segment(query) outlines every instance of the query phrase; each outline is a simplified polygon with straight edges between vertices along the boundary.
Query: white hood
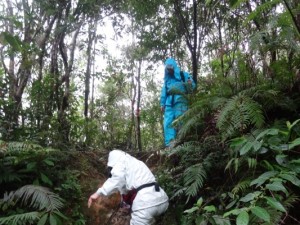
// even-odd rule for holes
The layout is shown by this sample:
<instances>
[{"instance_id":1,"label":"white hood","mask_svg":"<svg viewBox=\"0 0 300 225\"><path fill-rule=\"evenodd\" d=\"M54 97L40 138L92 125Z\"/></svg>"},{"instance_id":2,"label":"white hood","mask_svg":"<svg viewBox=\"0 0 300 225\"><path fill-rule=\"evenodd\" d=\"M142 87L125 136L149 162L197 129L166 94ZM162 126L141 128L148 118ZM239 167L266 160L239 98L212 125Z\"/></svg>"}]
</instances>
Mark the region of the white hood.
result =
<instances>
[{"instance_id":1,"label":"white hood","mask_svg":"<svg viewBox=\"0 0 300 225\"><path fill-rule=\"evenodd\" d=\"M120 150L112 150L109 154L107 166L112 167L114 167L118 161L119 161L123 158L125 157L126 153Z\"/></svg>"}]
</instances>

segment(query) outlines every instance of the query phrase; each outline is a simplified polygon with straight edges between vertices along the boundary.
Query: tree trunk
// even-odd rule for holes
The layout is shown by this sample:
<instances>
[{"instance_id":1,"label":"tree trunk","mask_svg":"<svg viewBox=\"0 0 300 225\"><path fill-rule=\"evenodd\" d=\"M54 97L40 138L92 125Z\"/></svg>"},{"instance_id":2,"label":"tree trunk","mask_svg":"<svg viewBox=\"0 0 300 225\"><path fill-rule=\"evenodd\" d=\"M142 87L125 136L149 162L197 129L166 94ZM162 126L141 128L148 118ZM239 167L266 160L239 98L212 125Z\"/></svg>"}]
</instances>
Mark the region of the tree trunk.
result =
<instances>
[{"instance_id":1,"label":"tree trunk","mask_svg":"<svg viewBox=\"0 0 300 225\"><path fill-rule=\"evenodd\" d=\"M29 55L28 51L22 50L23 46L20 46L20 49L16 50L12 49L13 51L9 56L9 67L6 66L4 60L2 60L4 69L8 76L9 82L9 98L11 101L10 105L4 109L6 118L5 117L5 121L7 121L5 129L6 130L5 135L2 139L9 139L13 138L13 130L19 126L19 120L20 112L22 109L22 97L29 78L31 74L32 64L33 64L32 59L35 56ZM25 46L26 44L30 45L32 41L31 23L26 15L28 12L28 2L23 0L24 18L24 38L22 42ZM14 18L13 8L11 2L7 0L8 10L8 17ZM20 62L18 62L19 66L17 73L15 73L15 68L17 63L15 61L15 53L18 51L21 55ZM10 21L8 25L8 30L11 36L15 35L14 34L14 25Z\"/></svg>"},{"instance_id":2,"label":"tree trunk","mask_svg":"<svg viewBox=\"0 0 300 225\"><path fill-rule=\"evenodd\" d=\"M141 72L142 60L139 60L138 65L137 83L137 89L138 87L137 94L137 104L136 111L137 109L136 116L137 123L136 127L137 137L137 141L138 151L141 152L142 150L141 132L140 125L140 110L141 92L141 82L140 80L141 76Z\"/></svg>"},{"instance_id":3,"label":"tree trunk","mask_svg":"<svg viewBox=\"0 0 300 225\"><path fill-rule=\"evenodd\" d=\"M95 34L94 30L95 28L95 24L93 23L89 23L88 32L88 37L87 56L87 63L85 79L85 86L84 111L84 115L86 119L88 118L89 106L89 102L90 84L91 73L92 59L92 46L95 38Z\"/></svg>"}]
</instances>

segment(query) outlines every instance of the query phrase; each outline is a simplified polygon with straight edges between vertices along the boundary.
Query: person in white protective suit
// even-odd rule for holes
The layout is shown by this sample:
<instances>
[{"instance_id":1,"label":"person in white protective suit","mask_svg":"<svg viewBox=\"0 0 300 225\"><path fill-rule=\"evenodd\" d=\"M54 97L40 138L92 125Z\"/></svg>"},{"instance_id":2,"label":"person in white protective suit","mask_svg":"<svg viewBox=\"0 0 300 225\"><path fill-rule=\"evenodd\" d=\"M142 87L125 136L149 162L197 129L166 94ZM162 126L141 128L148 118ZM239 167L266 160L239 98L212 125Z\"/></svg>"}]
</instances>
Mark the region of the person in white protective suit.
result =
<instances>
[{"instance_id":1,"label":"person in white protective suit","mask_svg":"<svg viewBox=\"0 0 300 225\"><path fill-rule=\"evenodd\" d=\"M101 196L108 196L119 191L125 198L129 198L124 194L135 193L129 197L131 199L131 216L130 225L153 225L156 217L164 213L167 209L169 204L167 195L163 189L157 184L155 177L145 163L120 150L114 150L109 153L107 166L111 169L109 178L105 182L96 192L89 197L88 203L88 207L90 207L93 201L97 200Z\"/></svg>"}]
</instances>

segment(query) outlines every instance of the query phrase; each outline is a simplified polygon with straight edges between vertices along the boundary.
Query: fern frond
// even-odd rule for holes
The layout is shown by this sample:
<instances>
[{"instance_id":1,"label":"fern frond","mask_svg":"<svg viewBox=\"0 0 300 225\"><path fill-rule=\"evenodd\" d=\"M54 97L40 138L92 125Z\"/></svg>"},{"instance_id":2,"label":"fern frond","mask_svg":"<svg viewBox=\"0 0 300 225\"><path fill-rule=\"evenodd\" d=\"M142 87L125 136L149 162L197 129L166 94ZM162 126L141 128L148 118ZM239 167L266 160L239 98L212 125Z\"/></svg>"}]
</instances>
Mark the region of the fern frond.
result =
<instances>
[{"instance_id":1,"label":"fern frond","mask_svg":"<svg viewBox=\"0 0 300 225\"><path fill-rule=\"evenodd\" d=\"M198 114L197 116L191 117L184 123L183 124L180 129L177 136L179 140L185 137L190 131L192 129L200 125L201 124L203 124L203 116ZM179 121L178 121L179 123L181 122Z\"/></svg>"},{"instance_id":2,"label":"fern frond","mask_svg":"<svg viewBox=\"0 0 300 225\"><path fill-rule=\"evenodd\" d=\"M187 188L185 187L181 187L183 188L178 189L170 199L171 200L176 199L176 198L181 196L185 193Z\"/></svg>"},{"instance_id":3,"label":"fern frond","mask_svg":"<svg viewBox=\"0 0 300 225\"><path fill-rule=\"evenodd\" d=\"M19 142L14 141L10 142L7 142L6 147L6 151L9 152L15 152L26 151L41 150L43 149L42 146L39 145L34 143L26 142Z\"/></svg>"},{"instance_id":4,"label":"fern frond","mask_svg":"<svg viewBox=\"0 0 300 225\"><path fill-rule=\"evenodd\" d=\"M249 157L247 158L248 164L249 169L252 169L256 167L257 165L257 160L258 159Z\"/></svg>"},{"instance_id":5,"label":"fern frond","mask_svg":"<svg viewBox=\"0 0 300 225\"><path fill-rule=\"evenodd\" d=\"M195 101L189 109L180 117L178 119L176 122L180 127L179 131L177 135L178 139L184 139L190 132L192 130L198 127L198 128L202 126L204 129L205 123L205 117L208 115L212 115L213 111L220 107L225 102L226 98L217 97L213 96L209 96L207 97L199 98L199 99Z\"/></svg>"},{"instance_id":6,"label":"fern frond","mask_svg":"<svg viewBox=\"0 0 300 225\"><path fill-rule=\"evenodd\" d=\"M246 129L251 125L259 128L263 125L264 121L263 113L261 105L256 102L250 98L241 94L238 94L227 101L223 109L219 113L217 117L217 126L222 133L222 134L225 139L229 137L238 132L242 132Z\"/></svg>"},{"instance_id":7,"label":"fern frond","mask_svg":"<svg viewBox=\"0 0 300 225\"><path fill-rule=\"evenodd\" d=\"M32 221L31 222L38 220L40 217L40 213L35 211L31 212L30 212L19 214L14 215L6 217L0 217L0 225L12 225L27 224L28 221Z\"/></svg>"},{"instance_id":8,"label":"fern frond","mask_svg":"<svg viewBox=\"0 0 300 225\"><path fill-rule=\"evenodd\" d=\"M236 186L232 189L232 193L235 195L239 193L239 192L243 192L244 191L249 187L250 187L251 180L245 180L241 181L235 185Z\"/></svg>"},{"instance_id":9,"label":"fern frond","mask_svg":"<svg viewBox=\"0 0 300 225\"><path fill-rule=\"evenodd\" d=\"M261 105L249 98L246 98L245 101L246 104L242 104L242 109L249 118L249 122L255 126L257 128L261 128L264 123L264 118Z\"/></svg>"},{"instance_id":10,"label":"fern frond","mask_svg":"<svg viewBox=\"0 0 300 225\"><path fill-rule=\"evenodd\" d=\"M63 200L56 194L52 192L47 188L39 186L31 185L25 185L11 194L9 198L7 198L8 201L12 201L14 200L21 201L23 205L27 205L36 209L41 210L51 211L58 210L63 207Z\"/></svg>"},{"instance_id":11,"label":"fern frond","mask_svg":"<svg viewBox=\"0 0 300 225\"><path fill-rule=\"evenodd\" d=\"M199 190L203 185L204 184L204 180L207 178L207 174L202 164L197 164L187 168L184 172L184 186L187 187L186 192L186 194L188 198L196 196Z\"/></svg>"}]
</instances>

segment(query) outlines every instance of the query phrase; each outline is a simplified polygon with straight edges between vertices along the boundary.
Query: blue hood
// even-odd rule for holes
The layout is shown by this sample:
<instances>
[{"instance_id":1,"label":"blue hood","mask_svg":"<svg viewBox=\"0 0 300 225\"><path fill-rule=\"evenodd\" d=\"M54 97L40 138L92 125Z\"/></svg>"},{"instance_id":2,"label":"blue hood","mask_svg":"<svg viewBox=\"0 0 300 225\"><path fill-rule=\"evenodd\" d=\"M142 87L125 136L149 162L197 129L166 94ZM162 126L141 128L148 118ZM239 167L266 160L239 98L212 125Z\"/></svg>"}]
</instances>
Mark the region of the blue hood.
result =
<instances>
[{"instance_id":1,"label":"blue hood","mask_svg":"<svg viewBox=\"0 0 300 225\"><path fill-rule=\"evenodd\" d=\"M180 68L177 65L176 61L172 58L168 58L165 62L165 70L164 79L165 81L170 77L172 76L169 74L167 69L166 68L170 66L172 66L174 70L174 75L176 79L181 80L180 72Z\"/></svg>"}]
</instances>

